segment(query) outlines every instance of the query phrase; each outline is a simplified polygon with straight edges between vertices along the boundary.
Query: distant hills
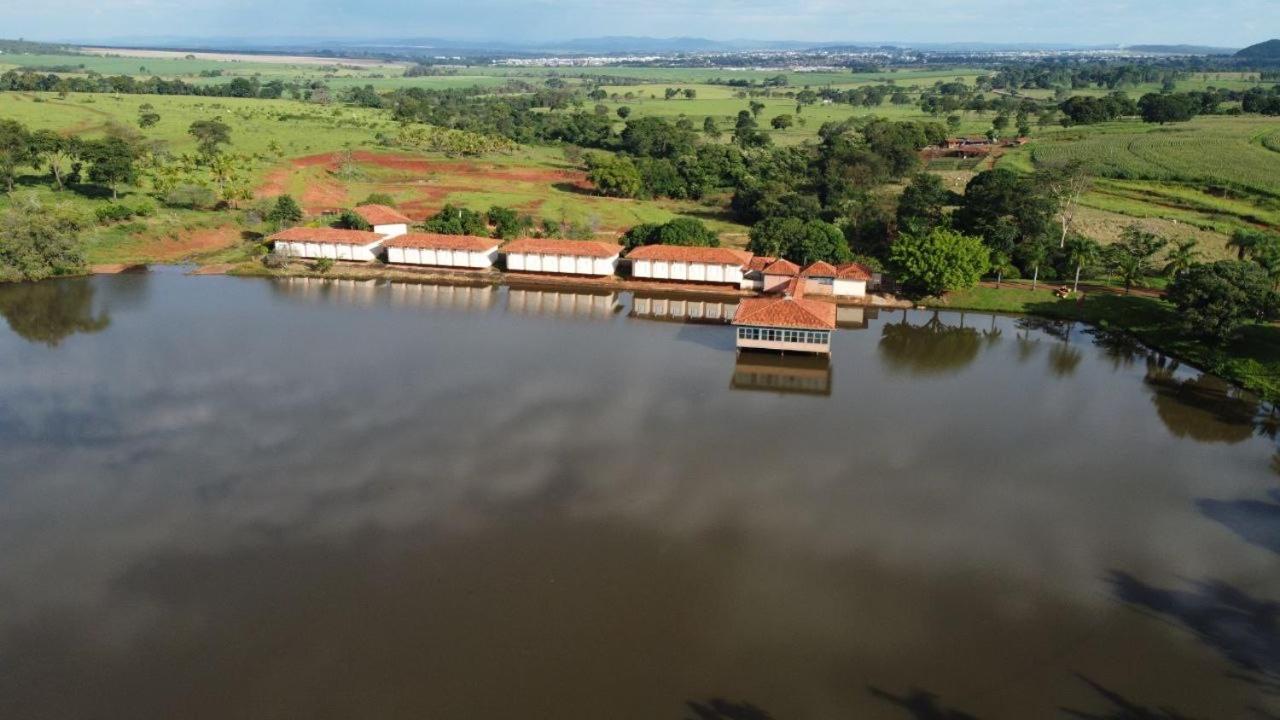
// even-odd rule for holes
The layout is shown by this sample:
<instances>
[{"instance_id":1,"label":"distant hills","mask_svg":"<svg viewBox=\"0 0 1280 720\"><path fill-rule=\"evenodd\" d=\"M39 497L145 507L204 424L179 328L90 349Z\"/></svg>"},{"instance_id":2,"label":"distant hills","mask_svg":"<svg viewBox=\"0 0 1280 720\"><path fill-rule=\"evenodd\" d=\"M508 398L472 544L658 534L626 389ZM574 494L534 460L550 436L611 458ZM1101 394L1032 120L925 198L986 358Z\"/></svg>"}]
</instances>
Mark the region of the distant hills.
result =
<instances>
[{"instance_id":1,"label":"distant hills","mask_svg":"<svg viewBox=\"0 0 1280 720\"><path fill-rule=\"evenodd\" d=\"M1235 53L1235 57L1247 60L1273 62L1280 62L1280 39L1271 39L1242 49Z\"/></svg>"},{"instance_id":2,"label":"distant hills","mask_svg":"<svg viewBox=\"0 0 1280 720\"><path fill-rule=\"evenodd\" d=\"M1140 45L1126 46L1122 49L1133 51L1154 54L1169 55L1230 55L1238 53L1235 48L1225 48L1219 47L1179 44L1175 45Z\"/></svg>"}]
</instances>

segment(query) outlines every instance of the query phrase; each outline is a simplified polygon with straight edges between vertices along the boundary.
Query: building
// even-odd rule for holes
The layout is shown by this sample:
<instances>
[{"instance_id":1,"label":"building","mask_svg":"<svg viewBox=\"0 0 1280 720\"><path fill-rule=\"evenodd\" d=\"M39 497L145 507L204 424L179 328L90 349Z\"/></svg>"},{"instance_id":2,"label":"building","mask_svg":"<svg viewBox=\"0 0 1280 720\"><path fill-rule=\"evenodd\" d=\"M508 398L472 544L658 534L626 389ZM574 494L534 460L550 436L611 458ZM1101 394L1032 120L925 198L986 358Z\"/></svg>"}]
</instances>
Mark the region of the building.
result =
<instances>
[{"instance_id":1,"label":"building","mask_svg":"<svg viewBox=\"0 0 1280 720\"><path fill-rule=\"evenodd\" d=\"M335 260L370 262L375 260L385 239L383 235L373 232L331 228L294 227L279 232L269 237L277 254L289 257L316 259L327 258Z\"/></svg>"},{"instance_id":2,"label":"building","mask_svg":"<svg viewBox=\"0 0 1280 720\"><path fill-rule=\"evenodd\" d=\"M866 296L869 284L873 279L873 275L869 268L858 263L845 263L836 267L836 275L834 281L834 294L838 297L852 297L861 298Z\"/></svg>"},{"instance_id":3,"label":"building","mask_svg":"<svg viewBox=\"0 0 1280 720\"><path fill-rule=\"evenodd\" d=\"M742 299L733 320L736 330L738 349L756 349L783 352L799 352L821 354L829 354L831 333L836 326L837 309L833 303L804 298L804 279L795 276L782 296Z\"/></svg>"},{"instance_id":4,"label":"building","mask_svg":"<svg viewBox=\"0 0 1280 720\"><path fill-rule=\"evenodd\" d=\"M413 221L395 209L386 205L372 204L368 204L355 207L353 211L372 226L373 232L388 238L406 234Z\"/></svg>"},{"instance_id":5,"label":"building","mask_svg":"<svg viewBox=\"0 0 1280 720\"><path fill-rule=\"evenodd\" d=\"M753 257L752 253L738 249L715 247L694 247L663 245L647 245L632 249L626 256L631 263L631 274L633 278L707 283L730 284L740 288L743 284L745 273Z\"/></svg>"},{"instance_id":6,"label":"building","mask_svg":"<svg viewBox=\"0 0 1280 720\"><path fill-rule=\"evenodd\" d=\"M500 241L496 239L461 235L446 235L431 233L408 233L392 237L384 243L387 263L483 270L491 269L497 260Z\"/></svg>"},{"instance_id":7,"label":"building","mask_svg":"<svg viewBox=\"0 0 1280 720\"><path fill-rule=\"evenodd\" d=\"M836 267L824 261L817 261L810 264L801 270L800 275L804 280L805 292L812 295L823 295L830 296L835 294L835 282L837 274Z\"/></svg>"},{"instance_id":8,"label":"building","mask_svg":"<svg viewBox=\"0 0 1280 720\"><path fill-rule=\"evenodd\" d=\"M581 241L558 239L524 238L508 242L501 250L506 257L506 269L513 272L548 273L599 276L607 276L615 274L622 249L620 245L597 241Z\"/></svg>"},{"instance_id":9,"label":"building","mask_svg":"<svg viewBox=\"0 0 1280 720\"><path fill-rule=\"evenodd\" d=\"M766 293L783 292L799 274L801 269L795 264L785 259L776 259L761 270L762 282L761 290Z\"/></svg>"}]
</instances>

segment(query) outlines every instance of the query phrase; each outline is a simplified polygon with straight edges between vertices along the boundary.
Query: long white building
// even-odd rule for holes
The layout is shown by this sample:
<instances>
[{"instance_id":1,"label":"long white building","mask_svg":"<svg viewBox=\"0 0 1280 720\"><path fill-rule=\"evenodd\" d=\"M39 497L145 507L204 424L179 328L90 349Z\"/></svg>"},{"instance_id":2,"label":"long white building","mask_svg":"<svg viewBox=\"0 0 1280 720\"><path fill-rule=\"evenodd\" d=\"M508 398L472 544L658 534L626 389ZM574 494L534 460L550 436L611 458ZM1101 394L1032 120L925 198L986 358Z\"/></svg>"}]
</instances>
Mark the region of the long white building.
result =
<instances>
[{"instance_id":1,"label":"long white building","mask_svg":"<svg viewBox=\"0 0 1280 720\"><path fill-rule=\"evenodd\" d=\"M315 259L327 258L335 260L370 262L376 259L385 236L373 232L331 228L293 227L270 236L277 254L289 257Z\"/></svg>"},{"instance_id":2,"label":"long white building","mask_svg":"<svg viewBox=\"0 0 1280 720\"><path fill-rule=\"evenodd\" d=\"M749 252L730 248L694 247L663 245L648 245L634 248L626 256L631 262L631 274L633 278L724 284L742 287L745 272L751 262L753 254Z\"/></svg>"},{"instance_id":3,"label":"long white building","mask_svg":"<svg viewBox=\"0 0 1280 720\"><path fill-rule=\"evenodd\" d=\"M546 273L600 276L607 276L615 274L622 249L620 245L597 241L583 241L536 238L525 238L511 241L500 249L506 257L506 269L513 272Z\"/></svg>"},{"instance_id":4,"label":"long white building","mask_svg":"<svg viewBox=\"0 0 1280 720\"><path fill-rule=\"evenodd\" d=\"M387 263L470 269L491 269L497 260L499 240L474 236L436 234L432 233L409 233L393 237L385 242Z\"/></svg>"}]
</instances>

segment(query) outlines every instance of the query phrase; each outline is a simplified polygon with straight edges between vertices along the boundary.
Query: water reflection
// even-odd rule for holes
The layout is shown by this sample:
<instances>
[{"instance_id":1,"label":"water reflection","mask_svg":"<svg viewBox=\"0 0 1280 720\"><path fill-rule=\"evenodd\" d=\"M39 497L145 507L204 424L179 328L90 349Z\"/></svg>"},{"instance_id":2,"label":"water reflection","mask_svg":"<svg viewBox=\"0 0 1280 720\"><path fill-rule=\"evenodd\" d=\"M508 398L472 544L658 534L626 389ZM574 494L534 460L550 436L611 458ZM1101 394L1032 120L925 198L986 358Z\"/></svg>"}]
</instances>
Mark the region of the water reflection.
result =
<instances>
[{"instance_id":1,"label":"water reflection","mask_svg":"<svg viewBox=\"0 0 1280 720\"><path fill-rule=\"evenodd\" d=\"M1154 353L1147 356L1147 371L1143 382L1153 390L1152 398L1157 414L1166 428L1177 437L1191 438L1200 442L1236 444L1248 440L1255 432L1254 421L1258 418L1259 404L1256 397L1216 377L1202 373L1188 379L1178 374L1178 363Z\"/></svg>"},{"instance_id":2,"label":"water reflection","mask_svg":"<svg viewBox=\"0 0 1280 720\"><path fill-rule=\"evenodd\" d=\"M32 283L0 283L0 312L13 332L27 341L56 347L68 337L77 333L96 333L110 326L110 318L105 309L94 310L95 285L88 277Z\"/></svg>"},{"instance_id":3,"label":"water reflection","mask_svg":"<svg viewBox=\"0 0 1280 720\"><path fill-rule=\"evenodd\" d=\"M522 315L538 315L580 319L608 319L620 312L623 308L615 292L572 292L538 288L509 287L507 291L507 308L509 312Z\"/></svg>"},{"instance_id":4,"label":"water reflection","mask_svg":"<svg viewBox=\"0 0 1280 720\"><path fill-rule=\"evenodd\" d=\"M832 368L829 356L785 355L762 352L742 351L737 356L730 386L733 390L799 394L821 396L830 396L832 392Z\"/></svg>"},{"instance_id":5,"label":"water reflection","mask_svg":"<svg viewBox=\"0 0 1280 720\"><path fill-rule=\"evenodd\" d=\"M978 720L975 716L965 712L942 706L938 694L914 688L900 696L872 686L867 689L872 696L902 710L913 720Z\"/></svg>"},{"instance_id":6,"label":"water reflection","mask_svg":"<svg viewBox=\"0 0 1280 720\"><path fill-rule=\"evenodd\" d=\"M915 325L908 322L908 313L904 311L900 322L885 322L879 346L880 356L887 369L895 373L920 376L943 376L956 373L968 366L976 359L983 344L983 338L975 328L949 325L942 320L939 312L934 311L923 324Z\"/></svg>"},{"instance_id":7,"label":"water reflection","mask_svg":"<svg viewBox=\"0 0 1280 720\"><path fill-rule=\"evenodd\" d=\"M395 306L414 307L428 307L455 310L484 312L491 310L497 306L499 295L498 287L490 284L465 285L396 282L390 284L389 293L391 304Z\"/></svg>"},{"instance_id":8,"label":"water reflection","mask_svg":"<svg viewBox=\"0 0 1280 720\"><path fill-rule=\"evenodd\" d=\"M664 295L635 294L632 299L630 317L654 320L668 320L681 322L723 324L731 321L738 305L737 300L722 300Z\"/></svg>"},{"instance_id":9,"label":"water reflection","mask_svg":"<svg viewBox=\"0 0 1280 720\"><path fill-rule=\"evenodd\" d=\"M766 711L748 702L736 702L719 698L715 698L705 702L689 701L686 705L692 716L685 720L775 720L773 716Z\"/></svg>"}]
</instances>

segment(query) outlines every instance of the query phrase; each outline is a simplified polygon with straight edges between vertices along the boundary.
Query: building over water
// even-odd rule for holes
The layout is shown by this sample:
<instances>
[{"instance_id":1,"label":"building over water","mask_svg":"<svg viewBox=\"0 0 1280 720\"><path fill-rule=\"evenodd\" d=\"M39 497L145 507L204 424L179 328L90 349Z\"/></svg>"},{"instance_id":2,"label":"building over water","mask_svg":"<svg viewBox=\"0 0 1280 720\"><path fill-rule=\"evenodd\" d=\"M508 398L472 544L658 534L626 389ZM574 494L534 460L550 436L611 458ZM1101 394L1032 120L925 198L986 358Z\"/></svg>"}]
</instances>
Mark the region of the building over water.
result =
<instances>
[{"instance_id":1,"label":"building over water","mask_svg":"<svg viewBox=\"0 0 1280 720\"><path fill-rule=\"evenodd\" d=\"M497 260L500 241L496 239L462 235L446 235L431 233L408 233L391 238L385 242L388 263L471 269L491 269Z\"/></svg>"},{"instance_id":2,"label":"building over water","mask_svg":"<svg viewBox=\"0 0 1280 720\"><path fill-rule=\"evenodd\" d=\"M607 276L615 274L622 249L620 245L597 241L582 241L542 238L521 238L508 243L500 250L506 257L506 269L513 272L546 273L600 276Z\"/></svg>"},{"instance_id":3,"label":"building over water","mask_svg":"<svg viewBox=\"0 0 1280 720\"><path fill-rule=\"evenodd\" d=\"M370 262L376 259L385 237L375 232L331 228L293 227L268 237L274 244L275 253L289 257L317 259L325 258L349 261Z\"/></svg>"},{"instance_id":4,"label":"building over water","mask_svg":"<svg viewBox=\"0 0 1280 720\"><path fill-rule=\"evenodd\" d=\"M737 348L752 349L786 352L829 354L831 333L836 326L837 307L832 303L805 298L804 279L797 276L793 278L781 296L742 299L732 322L737 328Z\"/></svg>"},{"instance_id":5,"label":"building over water","mask_svg":"<svg viewBox=\"0 0 1280 720\"><path fill-rule=\"evenodd\" d=\"M631 274L633 278L706 283L729 284L739 287L743 287L744 275L753 257L752 253L731 248L693 247L665 245L648 245L634 248L626 256L631 262Z\"/></svg>"}]
</instances>

